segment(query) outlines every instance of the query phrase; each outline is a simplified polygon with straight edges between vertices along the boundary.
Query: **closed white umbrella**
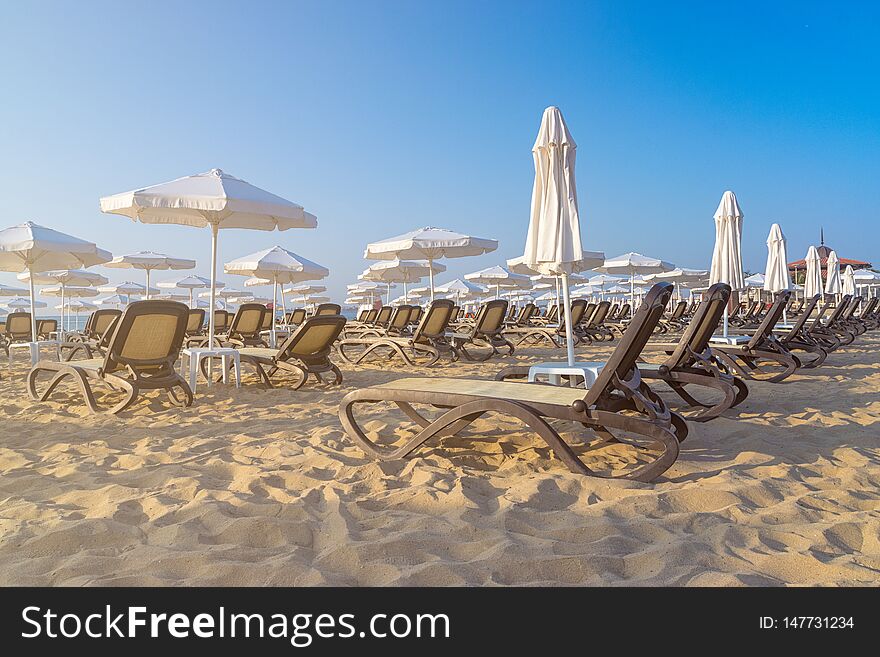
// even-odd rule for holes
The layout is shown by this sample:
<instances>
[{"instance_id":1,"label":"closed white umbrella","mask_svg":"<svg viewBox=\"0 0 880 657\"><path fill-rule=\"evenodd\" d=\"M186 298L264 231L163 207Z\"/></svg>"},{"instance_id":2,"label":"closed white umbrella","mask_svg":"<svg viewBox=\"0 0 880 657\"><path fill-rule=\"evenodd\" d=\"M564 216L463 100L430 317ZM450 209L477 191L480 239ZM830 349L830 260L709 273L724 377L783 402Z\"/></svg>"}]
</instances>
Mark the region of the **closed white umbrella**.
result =
<instances>
[{"instance_id":1,"label":"closed white umbrella","mask_svg":"<svg viewBox=\"0 0 880 657\"><path fill-rule=\"evenodd\" d=\"M196 275L188 275L172 279L165 280L157 283L157 287L164 289L172 289L180 288L188 291L189 297L189 304L192 308L194 301L193 297L195 289L205 289L211 287L211 279ZM216 280L216 289L224 288L225 283Z\"/></svg>"},{"instance_id":2,"label":"closed white umbrella","mask_svg":"<svg viewBox=\"0 0 880 657\"><path fill-rule=\"evenodd\" d=\"M150 299L150 276L152 271L171 270L185 270L195 268L196 264L194 260L178 258L150 251L143 251L135 253L117 256L103 266L111 268L144 270L146 278L145 285L147 289L146 299Z\"/></svg>"},{"instance_id":3,"label":"closed white umbrella","mask_svg":"<svg viewBox=\"0 0 880 657\"><path fill-rule=\"evenodd\" d=\"M211 171L136 190L102 198L99 204L103 212L119 214L144 223L161 224L174 224L211 228L212 236L211 294L210 305L216 306L216 281L218 233L220 229L286 230L293 228L317 228L317 217L304 211L302 206L265 191L218 169ZM214 312L209 318L209 345L214 345Z\"/></svg>"},{"instance_id":4,"label":"closed white umbrella","mask_svg":"<svg viewBox=\"0 0 880 657\"><path fill-rule=\"evenodd\" d=\"M847 265L842 276L842 293L846 295L856 296L856 291L854 273L851 265Z\"/></svg>"},{"instance_id":5,"label":"closed white umbrella","mask_svg":"<svg viewBox=\"0 0 880 657\"><path fill-rule=\"evenodd\" d=\"M741 245L743 214L736 197L732 191L725 191L717 208L714 217L716 231L716 238L710 270L709 285L721 282L728 284L734 290L740 290L745 287L741 255ZM728 308L725 307L723 323L723 335L727 338L729 329L728 316Z\"/></svg>"},{"instance_id":6,"label":"closed white umbrella","mask_svg":"<svg viewBox=\"0 0 880 657\"><path fill-rule=\"evenodd\" d=\"M774 294L793 288L788 267L787 246L785 237L778 223L773 223L767 239L768 255L764 277L763 289ZM783 312L783 322L787 323L787 308Z\"/></svg>"},{"instance_id":7,"label":"closed white umbrella","mask_svg":"<svg viewBox=\"0 0 880 657\"><path fill-rule=\"evenodd\" d=\"M475 237L442 228L425 227L388 239L368 244L364 254L364 259L377 260L427 260L429 267L429 285L431 300L434 296L433 271L432 265L434 261L444 258L451 258L477 256L496 250L499 243L495 240Z\"/></svg>"},{"instance_id":8,"label":"closed white umbrella","mask_svg":"<svg viewBox=\"0 0 880 657\"><path fill-rule=\"evenodd\" d=\"M809 299L818 294L823 294L823 285L821 273L821 261L816 247L811 245L808 250L805 260L806 269L804 287L805 298Z\"/></svg>"},{"instance_id":9,"label":"closed white umbrella","mask_svg":"<svg viewBox=\"0 0 880 657\"><path fill-rule=\"evenodd\" d=\"M825 293L839 296L842 288L840 274L840 262L835 250L831 250L827 258L826 265L826 270Z\"/></svg>"},{"instance_id":10,"label":"closed white umbrella","mask_svg":"<svg viewBox=\"0 0 880 657\"><path fill-rule=\"evenodd\" d=\"M303 257L276 245L276 246L230 261L224 265L224 271L229 274L257 277L269 281L273 286L273 314L275 314L278 284L282 285L322 279L329 275L328 269ZM273 320L271 331L273 345L275 341L275 323Z\"/></svg>"},{"instance_id":11,"label":"closed white umbrella","mask_svg":"<svg viewBox=\"0 0 880 657\"><path fill-rule=\"evenodd\" d=\"M29 272L29 289L32 308L36 309L34 283L34 274L56 270L85 268L106 262L113 258L111 254L92 243L31 222L28 222L0 231L0 271ZM35 340L37 335L35 312L31 313L32 335Z\"/></svg>"}]
</instances>

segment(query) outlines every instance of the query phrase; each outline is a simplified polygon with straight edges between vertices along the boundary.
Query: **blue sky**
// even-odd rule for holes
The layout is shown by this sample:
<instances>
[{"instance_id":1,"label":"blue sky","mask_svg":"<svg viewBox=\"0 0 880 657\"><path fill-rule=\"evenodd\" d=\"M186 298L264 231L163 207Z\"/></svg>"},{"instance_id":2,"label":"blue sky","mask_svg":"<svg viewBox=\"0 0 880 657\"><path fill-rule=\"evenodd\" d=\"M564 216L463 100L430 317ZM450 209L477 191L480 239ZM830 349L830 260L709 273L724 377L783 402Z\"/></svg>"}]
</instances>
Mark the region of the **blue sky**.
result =
<instances>
[{"instance_id":1,"label":"blue sky","mask_svg":"<svg viewBox=\"0 0 880 657\"><path fill-rule=\"evenodd\" d=\"M747 270L763 271L769 225L779 221L788 239L790 259L801 258L824 225L826 240L842 256L880 262L875 213L880 203L880 88L878 84L880 5L875 3L617 2L154 2L16 3L5 6L0 31L0 68L4 87L0 107L0 228L30 219L93 241L117 254L148 249L200 260L199 274L208 272L209 231L175 226L145 226L98 212L98 197L218 167L305 206L319 217L318 230L277 233L227 231L220 236L222 262L277 243L332 269L328 287L336 298L364 267L363 245L422 226L441 226L501 240L499 251L479 258L446 261L451 275L460 275L522 254L534 170L530 150L545 106L559 105L579 146L577 174L584 247L614 254L634 250L690 267L708 267L714 236L712 216L723 190L734 189L745 213L743 253ZM141 277L115 270L111 280Z\"/></svg>"}]
</instances>

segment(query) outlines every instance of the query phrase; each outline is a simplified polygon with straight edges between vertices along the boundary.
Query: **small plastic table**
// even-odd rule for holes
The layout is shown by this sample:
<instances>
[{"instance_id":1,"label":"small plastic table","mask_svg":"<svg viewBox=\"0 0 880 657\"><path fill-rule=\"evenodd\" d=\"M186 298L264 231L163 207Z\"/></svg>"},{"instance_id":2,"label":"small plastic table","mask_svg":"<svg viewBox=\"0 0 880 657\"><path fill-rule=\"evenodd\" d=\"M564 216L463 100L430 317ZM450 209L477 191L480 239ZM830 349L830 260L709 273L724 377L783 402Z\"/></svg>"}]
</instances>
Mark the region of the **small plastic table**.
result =
<instances>
[{"instance_id":1,"label":"small plastic table","mask_svg":"<svg viewBox=\"0 0 880 657\"><path fill-rule=\"evenodd\" d=\"M729 345L733 346L746 344L751 340L751 336L739 335L731 335L727 336L719 335L713 335L710 340L710 344L713 343L720 345Z\"/></svg>"},{"instance_id":2,"label":"small plastic table","mask_svg":"<svg viewBox=\"0 0 880 657\"><path fill-rule=\"evenodd\" d=\"M533 382L545 377L551 385L561 385L561 376L581 376L584 381L584 387L588 389L594 384L606 362L576 362L573 366L565 362L546 362L531 366L529 370L528 381ZM577 386L575 379L571 379L572 388Z\"/></svg>"},{"instance_id":3,"label":"small plastic table","mask_svg":"<svg viewBox=\"0 0 880 657\"><path fill-rule=\"evenodd\" d=\"M223 378L223 383L228 383L228 377L230 362L233 366L235 371L235 383L237 388L241 386L240 354L235 348L216 347L212 348L204 347L185 348L181 352L181 375L186 377L186 363L189 363L189 384L192 391L196 390L199 367L201 359L219 357L221 361ZM209 361L207 385L212 385L211 374L212 368Z\"/></svg>"},{"instance_id":4,"label":"small plastic table","mask_svg":"<svg viewBox=\"0 0 880 657\"><path fill-rule=\"evenodd\" d=\"M31 366L35 366L39 360L40 347L55 347L57 359L61 360L60 348L61 350L61 342L58 340L41 340L34 342L15 342L8 345L9 356L8 359L8 368L12 370L13 354L13 350L28 348L30 352Z\"/></svg>"}]
</instances>

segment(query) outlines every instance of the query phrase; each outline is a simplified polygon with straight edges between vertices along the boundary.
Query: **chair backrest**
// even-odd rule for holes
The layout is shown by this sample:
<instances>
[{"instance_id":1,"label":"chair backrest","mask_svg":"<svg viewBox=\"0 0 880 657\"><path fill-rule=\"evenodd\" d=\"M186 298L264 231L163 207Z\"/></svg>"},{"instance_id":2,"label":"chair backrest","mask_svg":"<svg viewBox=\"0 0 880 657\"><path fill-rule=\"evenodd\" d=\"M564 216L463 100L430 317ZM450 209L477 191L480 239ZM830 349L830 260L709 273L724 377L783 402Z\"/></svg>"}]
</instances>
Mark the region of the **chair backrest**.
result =
<instances>
[{"instance_id":1,"label":"chair backrest","mask_svg":"<svg viewBox=\"0 0 880 657\"><path fill-rule=\"evenodd\" d=\"M528 325L531 317L537 307L531 303L526 303L520 310L515 320L515 325L520 327ZM509 313L508 317L510 317Z\"/></svg>"},{"instance_id":2,"label":"chair backrest","mask_svg":"<svg viewBox=\"0 0 880 657\"><path fill-rule=\"evenodd\" d=\"M558 303L553 303L549 308L547 314L547 322L552 323L556 321L558 317L559 307Z\"/></svg>"},{"instance_id":3,"label":"chair backrest","mask_svg":"<svg viewBox=\"0 0 880 657\"><path fill-rule=\"evenodd\" d=\"M615 388L614 383L615 374L620 381L629 381L637 369L636 363L641 353L661 319L674 288L671 283L662 282L654 285L646 295L643 302L624 332L617 346L598 376L596 381L585 394L584 403L588 406L592 405L600 398Z\"/></svg>"},{"instance_id":4,"label":"chair backrest","mask_svg":"<svg viewBox=\"0 0 880 657\"><path fill-rule=\"evenodd\" d=\"M829 326L835 323L839 320L846 309L847 304L843 303L839 303L834 309L826 321L826 326ZM822 325L821 319L828 307L826 303L822 312L820 312L811 328L816 327L821 327Z\"/></svg>"},{"instance_id":5,"label":"chair backrest","mask_svg":"<svg viewBox=\"0 0 880 657\"><path fill-rule=\"evenodd\" d=\"M591 316L589 316L585 323L587 328L596 328L602 325L610 309L610 302L606 301L601 301L596 307Z\"/></svg>"},{"instance_id":6,"label":"chair backrest","mask_svg":"<svg viewBox=\"0 0 880 657\"><path fill-rule=\"evenodd\" d=\"M617 319L622 320L629 319L631 312L631 305L627 302L622 305L622 306L617 316Z\"/></svg>"},{"instance_id":7,"label":"chair backrest","mask_svg":"<svg viewBox=\"0 0 880 657\"><path fill-rule=\"evenodd\" d=\"M681 318L684 315L687 308L687 302L683 301L679 301L676 305L671 314L669 318L673 320Z\"/></svg>"},{"instance_id":8,"label":"chair backrest","mask_svg":"<svg viewBox=\"0 0 880 657\"><path fill-rule=\"evenodd\" d=\"M298 358L307 362L312 359L325 359L331 350L333 344L345 326L346 318L340 315L321 315L305 319L301 325L286 338L279 348L276 358L282 360L291 356Z\"/></svg>"},{"instance_id":9,"label":"chair backrest","mask_svg":"<svg viewBox=\"0 0 880 657\"><path fill-rule=\"evenodd\" d=\"M122 311L118 309L100 309L93 312L90 316L87 322L85 332L87 336L100 339L104 336L122 314Z\"/></svg>"},{"instance_id":10,"label":"chair backrest","mask_svg":"<svg viewBox=\"0 0 880 657\"><path fill-rule=\"evenodd\" d=\"M230 313L225 310L215 310L214 313L215 331L222 331L228 329L229 323Z\"/></svg>"},{"instance_id":11,"label":"chair backrest","mask_svg":"<svg viewBox=\"0 0 880 657\"><path fill-rule=\"evenodd\" d=\"M394 311L393 306L382 306L378 311L374 310L371 311L372 317L370 322L380 327L385 327L387 326Z\"/></svg>"},{"instance_id":12,"label":"chair backrest","mask_svg":"<svg viewBox=\"0 0 880 657\"><path fill-rule=\"evenodd\" d=\"M516 304L511 304L507 314L505 320L509 322L514 321L516 314Z\"/></svg>"},{"instance_id":13,"label":"chair backrest","mask_svg":"<svg viewBox=\"0 0 880 657\"><path fill-rule=\"evenodd\" d=\"M366 318L371 309L367 308L365 308L360 311L357 316L356 321L362 323L366 321Z\"/></svg>"},{"instance_id":14,"label":"chair backrest","mask_svg":"<svg viewBox=\"0 0 880 657\"><path fill-rule=\"evenodd\" d=\"M773 329L781 317L786 307L786 305L791 295L790 291L786 290L778 293L776 299L759 324L747 346L750 349L757 348L765 338L771 334Z\"/></svg>"},{"instance_id":15,"label":"chair backrest","mask_svg":"<svg viewBox=\"0 0 880 657\"><path fill-rule=\"evenodd\" d=\"M200 333L203 327L206 313L204 309L190 309L189 311L186 332L189 335L194 335Z\"/></svg>"},{"instance_id":16,"label":"chair backrest","mask_svg":"<svg viewBox=\"0 0 880 657\"><path fill-rule=\"evenodd\" d=\"M263 317L269 312L265 305L257 303L243 303L239 307L231 322L228 333L231 338L234 335L245 337L258 337L263 327Z\"/></svg>"},{"instance_id":17,"label":"chair backrest","mask_svg":"<svg viewBox=\"0 0 880 657\"><path fill-rule=\"evenodd\" d=\"M846 308L841 317L843 321L851 320L856 310L861 302L861 297L853 295L848 301ZM844 301L848 295L845 295L841 301L842 306L845 302Z\"/></svg>"},{"instance_id":18,"label":"chair backrest","mask_svg":"<svg viewBox=\"0 0 880 657\"><path fill-rule=\"evenodd\" d=\"M47 337L58 329L58 324L57 320L51 319L37 319L37 332L39 337L47 336Z\"/></svg>"},{"instance_id":19,"label":"chair backrest","mask_svg":"<svg viewBox=\"0 0 880 657\"><path fill-rule=\"evenodd\" d=\"M571 321L573 327L577 327L585 317L590 305L596 306L593 304L589 304L585 299L576 299L571 301ZM560 331L565 331L564 316L560 324Z\"/></svg>"},{"instance_id":20,"label":"chair backrest","mask_svg":"<svg viewBox=\"0 0 880 657\"><path fill-rule=\"evenodd\" d=\"M270 309L266 306L266 312L263 314L261 322L261 331L267 331L272 329L273 322L275 311L274 313L274 309Z\"/></svg>"},{"instance_id":21,"label":"chair backrest","mask_svg":"<svg viewBox=\"0 0 880 657\"><path fill-rule=\"evenodd\" d=\"M393 313L388 323L387 327L389 331L395 331L399 332L404 330L408 326L414 307L409 305L402 305L394 308Z\"/></svg>"},{"instance_id":22,"label":"chair backrest","mask_svg":"<svg viewBox=\"0 0 880 657\"><path fill-rule=\"evenodd\" d=\"M450 300L435 300L431 304L428 310L424 315L413 335L413 341L417 342L424 339L434 339L442 337L445 333L447 327L452 318L455 307L454 303Z\"/></svg>"},{"instance_id":23,"label":"chair backrest","mask_svg":"<svg viewBox=\"0 0 880 657\"><path fill-rule=\"evenodd\" d=\"M341 315L341 307L339 304L331 303L323 303L318 305L315 312L315 316L336 315Z\"/></svg>"},{"instance_id":24,"label":"chair backrest","mask_svg":"<svg viewBox=\"0 0 880 657\"><path fill-rule=\"evenodd\" d=\"M594 302L588 302L585 300L581 300L585 302L584 303L584 311L582 317L585 318L590 318L594 313L598 305ZM578 324L573 321L573 326L576 326ZM574 300L572 303L572 308L574 308ZM561 321L565 318L561 318L560 322Z\"/></svg>"},{"instance_id":25,"label":"chair backrest","mask_svg":"<svg viewBox=\"0 0 880 657\"><path fill-rule=\"evenodd\" d=\"M806 323L809 319L813 311L817 305L822 295L816 294L808 301L806 306L798 316L790 331L784 336L783 340L794 338L803 328Z\"/></svg>"},{"instance_id":26,"label":"chair backrest","mask_svg":"<svg viewBox=\"0 0 880 657\"><path fill-rule=\"evenodd\" d=\"M420 306L412 306L409 317L409 323L412 324L418 323L421 319L424 313L424 309Z\"/></svg>"},{"instance_id":27,"label":"chair backrest","mask_svg":"<svg viewBox=\"0 0 880 657\"><path fill-rule=\"evenodd\" d=\"M128 366L136 373L142 370L154 370L163 364L173 372L184 339L189 310L185 304L173 301L147 300L130 303L116 323L108 346L103 368L106 373Z\"/></svg>"},{"instance_id":28,"label":"chair backrest","mask_svg":"<svg viewBox=\"0 0 880 657\"><path fill-rule=\"evenodd\" d=\"M26 312L16 312L8 315L6 322L6 334L9 339L15 341L32 341L31 320L31 314Z\"/></svg>"},{"instance_id":29,"label":"chair backrest","mask_svg":"<svg viewBox=\"0 0 880 657\"><path fill-rule=\"evenodd\" d=\"M473 332L474 336L483 333L493 334L498 332L503 325L507 313L508 303L506 300L497 299L483 303L475 319Z\"/></svg>"},{"instance_id":30,"label":"chair backrest","mask_svg":"<svg viewBox=\"0 0 880 657\"><path fill-rule=\"evenodd\" d=\"M671 370L691 360L691 353L702 354L706 349L720 322L731 295L731 287L724 283L716 283L708 288L688 325L673 352L663 364Z\"/></svg>"},{"instance_id":31,"label":"chair backrest","mask_svg":"<svg viewBox=\"0 0 880 657\"><path fill-rule=\"evenodd\" d=\"M298 326L302 324L306 318L306 313L305 309L301 308L296 308L288 314L288 320L287 322L289 325Z\"/></svg>"},{"instance_id":32,"label":"chair backrest","mask_svg":"<svg viewBox=\"0 0 880 657\"><path fill-rule=\"evenodd\" d=\"M457 305L455 305L452 310L450 321L451 322L457 321L461 312L461 308Z\"/></svg>"},{"instance_id":33,"label":"chair backrest","mask_svg":"<svg viewBox=\"0 0 880 657\"><path fill-rule=\"evenodd\" d=\"M872 315L875 311L880 300L876 297L869 299L866 305L860 314L860 318L866 318Z\"/></svg>"}]
</instances>

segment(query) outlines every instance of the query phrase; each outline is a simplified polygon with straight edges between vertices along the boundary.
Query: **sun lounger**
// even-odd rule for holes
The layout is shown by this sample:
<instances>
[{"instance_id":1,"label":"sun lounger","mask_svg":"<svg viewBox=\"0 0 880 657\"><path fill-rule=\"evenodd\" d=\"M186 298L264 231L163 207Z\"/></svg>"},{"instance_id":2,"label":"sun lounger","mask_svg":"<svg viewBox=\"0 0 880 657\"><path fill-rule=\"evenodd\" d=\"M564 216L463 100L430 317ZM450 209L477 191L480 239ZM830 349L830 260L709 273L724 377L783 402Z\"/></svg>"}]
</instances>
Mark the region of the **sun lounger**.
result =
<instances>
[{"instance_id":1,"label":"sun lounger","mask_svg":"<svg viewBox=\"0 0 880 657\"><path fill-rule=\"evenodd\" d=\"M390 335L380 335L363 338L345 338L337 344L337 352L344 360L357 365L369 357L379 357L385 359L399 357L409 366L430 366L436 363L444 352L452 354L453 360L457 358L445 336L447 326L451 318L454 305L451 300L435 300L411 337L405 337Z\"/></svg>"},{"instance_id":2,"label":"sun lounger","mask_svg":"<svg viewBox=\"0 0 880 657\"><path fill-rule=\"evenodd\" d=\"M449 335L450 345L457 357L463 357L467 360L483 362L500 353L499 349L508 348L508 355L512 355L515 350L514 345L503 336L503 324L507 308L507 300L492 300L482 304L472 326L465 326ZM487 349L485 353L477 350Z\"/></svg>"},{"instance_id":3,"label":"sun lounger","mask_svg":"<svg viewBox=\"0 0 880 657\"><path fill-rule=\"evenodd\" d=\"M318 305L315 311L314 316L321 316L330 315L334 316L341 315L341 305L334 303L323 303Z\"/></svg>"},{"instance_id":4,"label":"sun lounger","mask_svg":"<svg viewBox=\"0 0 880 657\"><path fill-rule=\"evenodd\" d=\"M575 473L650 481L664 473L677 459L680 441L688 434L684 419L671 412L664 403L641 379L636 360L659 320L672 291L672 284L662 283L653 287L605 367L590 390L550 385L449 378L406 378L350 392L341 402L339 412L340 421L349 437L369 455L382 460L396 460L410 455L431 439L455 435L488 412L520 420L549 446L553 453ZM655 450L651 461L634 466L622 473L599 473L588 466L550 424L552 420L568 421L588 428L604 439L628 446L645 456L649 446ZM422 429L401 445L381 445L368 436L355 417L355 412L360 406L392 402ZM430 419L415 408L416 403L442 410L438 418ZM503 319L504 307L494 306L494 313L500 309Z\"/></svg>"},{"instance_id":5,"label":"sun lounger","mask_svg":"<svg viewBox=\"0 0 880 657\"><path fill-rule=\"evenodd\" d=\"M113 390L125 392L125 398L109 408L107 412L116 414L130 406L142 390L164 389L173 404L180 406L190 406L194 398L187 383L176 371L175 366L183 343L189 309L183 303L152 300L135 302L128 306L116 324L104 357L73 362L39 361L28 374L27 387L30 398L44 402L63 380L70 377L79 384L85 403L92 412L101 412L93 394L91 382L102 382ZM43 373L53 376L43 393L37 391L37 380ZM177 395L177 387L183 394L182 398Z\"/></svg>"},{"instance_id":6,"label":"sun lounger","mask_svg":"<svg viewBox=\"0 0 880 657\"><path fill-rule=\"evenodd\" d=\"M107 346L116 322L122 314L122 310L114 309L101 309L91 313L82 332L78 333L68 333L66 342L60 346L63 361L71 361L76 354L83 352L87 359L93 358L96 353L101 356L105 356L105 350Z\"/></svg>"},{"instance_id":7,"label":"sun lounger","mask_svg":"<svg viewBox=\"0 0 880 657\"><path fill-rule=\"evenodd\" d=\"M545 343L557 348L565 347L566 337L566 326L563 320L557 325L553 326L509 327L504 329L503 333L504 337L516 339L515 346L531 346ZM571 301L571 319L573 327L577 327L581 321L587 308L587 302L581 299ZM584 339L592 343L592 338L588 335L581 333L573 329L573 336L575 345L580 344Z\"/></svg>"}]
</instances>

